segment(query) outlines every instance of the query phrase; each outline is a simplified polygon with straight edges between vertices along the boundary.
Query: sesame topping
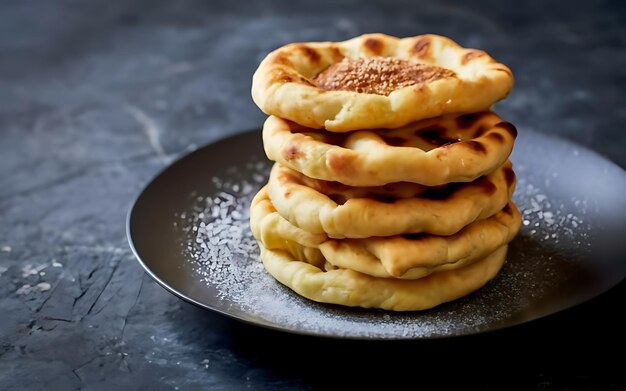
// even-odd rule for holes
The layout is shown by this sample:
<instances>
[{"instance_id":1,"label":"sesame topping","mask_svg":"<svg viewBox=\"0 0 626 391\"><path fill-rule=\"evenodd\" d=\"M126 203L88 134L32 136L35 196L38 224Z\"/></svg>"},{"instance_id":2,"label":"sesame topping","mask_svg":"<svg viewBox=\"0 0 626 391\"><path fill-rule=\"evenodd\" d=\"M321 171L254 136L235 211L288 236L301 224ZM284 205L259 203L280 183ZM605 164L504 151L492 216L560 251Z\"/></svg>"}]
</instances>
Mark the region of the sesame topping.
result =
<instances>
[{"instance_id":1,"label":"sesame topping","mask_svg":"<svg viewBox=\"0 0 626 391\"><path fill-rule=\"evenodd\" d=\"M444 68L423 64L412 63L403 59L384 57L371 57L373 58L345 59L330 66L315 77L314 82L319 88L326 90L343 90L369 94L388 95L395 90L401 88L413 85L425 83L448 77L454 77L454 72Z\"/></svg>"}]
</instances>

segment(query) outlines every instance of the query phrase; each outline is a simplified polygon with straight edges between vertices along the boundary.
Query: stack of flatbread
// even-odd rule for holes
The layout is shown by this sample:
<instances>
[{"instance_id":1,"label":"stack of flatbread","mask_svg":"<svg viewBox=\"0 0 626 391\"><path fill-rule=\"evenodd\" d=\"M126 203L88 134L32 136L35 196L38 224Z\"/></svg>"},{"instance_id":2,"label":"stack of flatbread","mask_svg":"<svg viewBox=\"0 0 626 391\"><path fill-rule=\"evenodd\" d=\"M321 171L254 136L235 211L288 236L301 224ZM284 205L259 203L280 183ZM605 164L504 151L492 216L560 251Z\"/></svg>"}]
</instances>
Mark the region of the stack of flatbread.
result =
<instances>
[{"instance_id":1,"label":"stack of flatbread","mask_svg":"<svg viewBox=\"0 0 626 391\"><path fill-rule=\"evenodd\" d=\"M464 48L447 38L429 34L401 39L381 34L368 34L343 42L293 43L269 53L253 76L252 95L255 102L269 116L263 127L264 148L269 159L275 161L267 185L260 190L251 204L251 230L259 243L264 267L274 278L301 295L319 302L402 311L427 309L466 295L484 285L497 274L506 259L507 245L519 231L521 216L511 199L516 180L509 158L516 136L516 128L489 109L509 93L514 83L511 70L482 51Z\"/></svg>"}]
</instances>

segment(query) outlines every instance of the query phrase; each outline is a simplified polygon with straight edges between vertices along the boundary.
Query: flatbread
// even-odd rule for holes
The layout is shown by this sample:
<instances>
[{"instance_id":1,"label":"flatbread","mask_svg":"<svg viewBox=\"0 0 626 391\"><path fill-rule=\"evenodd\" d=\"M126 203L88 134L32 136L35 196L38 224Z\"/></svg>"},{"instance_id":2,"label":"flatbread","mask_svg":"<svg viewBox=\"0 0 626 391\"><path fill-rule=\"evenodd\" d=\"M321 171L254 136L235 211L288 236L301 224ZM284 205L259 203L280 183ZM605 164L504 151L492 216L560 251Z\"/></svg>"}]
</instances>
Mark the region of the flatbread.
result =
<instances>
[{"instance_id":1,"label":"flatbread","mask_svg":"<svg viewBox=\"0 0 626 391\"><path fill-rule=\"evenodd\" d=\"M410 182L430 186L437 186L452 182L469 182L494 170L505 162L512 151L517 134L517 129L490 110L466 115L453 114L416 122L397 129L363 130L340 134L306 128L289 121L272 116L266 120L263 129L263 145L268 158L302 173L309 177L354 186L378 186L398 182Z\"/></svg>"},{"instance_id":2,"label":"flatbread","mask_svg":"<svg viewBox=\"0 0 626 391\"><path fill-rule=\"evenodd\" d=\"M314 234L325 234L333 238L363 238L375 236L390 236L411 233L427 233L439 235L452 235L474 221L490 217L504 208L515 188L515 177L511 163L507 162L491 174L482 177L471 183L448 185L443 192L429 193L419 197L399 199L375 198L351 198L341 205L315 188L307 186L310 182L304 175L277 163L272 168L266 191L279 214L293 225Z\"/></svg>"},{"instance_id":3,"label":"flatbread","mask_svg":"<svg viewBox=\"0 0 626 391\"><path fill-rule=\"evenodd\" d=\"M360 239L330 239L323 235L311 234L290 224L277 213L263 187L254 198L250 211L251 228L256 239L266 248L273 250L286 250L297 259L311 263L325 270L336 268L350 269L376 277L411 279L421 278L433 272L462 267L486 256L512 240L519 230L521 223L521 215L512 201L501 211L486 219L477 221L465 227L456 234L449 236L423 235L402 235L390 237L375 237Z\"/></svg>"},{"instance_id":4,"label":"flatbread","mask_svg":"<svg viewBox=\"0 0 626 391\"><path fill-rule=\"evenodd\" d=\"M312 300L320 302L368 308L377 308L396 311L412 311L429 309L443 303L460 298L478 289L495 277L505 261L507 246L503 246L487 257L462 268L434 273L418 280L405 280L374 277L348 269L340 269L325 271L306 262L302 262L286 251L276 250L269 250L261 245L261 257L266 270L276 279L300 295Z\"/></svg>"},{"instance_id":5,"label":"flatbread","mask_svg":"<svg viewBox=\"0 0 626 391\"><path fill-rule=\"evenodd\" d=\"M343 42L313 42L288 44L268 54L254 73L251 92L254 101L263 112L293 121L305 126L337 132L365 129L395 128L414 121L450 113L467 113L485 110L508 95L514 82L511 70L491 57L484 51L464 48L446 37L429 34L400 39L385 34L366 34Z\"/></svg>"},{"instance_id":6,"label":"flatbread","mask_svg":"<svg viewBox=\"0 0 626 391\"><path fill-rule=\"evenodd\" d=\"M250 208L250 228L256 240L269 249L279 249L288 251L298 259L312 264L323 269L325 262L323 256L319 250L319 245L329 238L324 234L313 234L302 230L292 225L278 214L268 198L265 185L255 196L252 201Z\"/></svg>"},{"instance_id":7,"label":"flatbread","mask_svg":"<svg viewBox=\"0 0 626 391\"><path fill-rule=\"evenodd\" d=\"M329 263L339 268L350 269L377 277L412 279L420 278L434 272L459 268L481 259L512 240L519 230L521 223L521 216L512 201L503 210L486 219L473 222L452 236L443 236L423 234L413 235L402 235L390 237L376 237L361 239L345 239L327 240L319 245L322 254Z\"/></svg>"}]
</instances>

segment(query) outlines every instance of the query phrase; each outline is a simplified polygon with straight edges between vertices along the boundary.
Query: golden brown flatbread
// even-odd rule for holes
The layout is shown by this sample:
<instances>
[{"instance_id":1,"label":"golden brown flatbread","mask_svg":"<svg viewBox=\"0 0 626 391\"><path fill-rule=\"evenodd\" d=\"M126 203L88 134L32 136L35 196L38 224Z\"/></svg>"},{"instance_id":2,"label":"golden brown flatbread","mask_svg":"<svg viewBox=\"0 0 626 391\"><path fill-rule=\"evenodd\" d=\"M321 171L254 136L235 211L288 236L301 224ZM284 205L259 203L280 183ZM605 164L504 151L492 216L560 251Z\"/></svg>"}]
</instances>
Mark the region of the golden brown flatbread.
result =
<instances>
[{"instance_id":1,"label":"golden brown flatbread","mask_svg":"<svg viewBox=\"0 0 626 391\"><path fill-rule=\"evenodd\" d=\"M300 229L292 225L278 214L267 195L265 185L255 196L252 201L250 208L250 227L253 234L257 241L267 248L272 249L279 249L288 251L299 259L310 263L318 267L323 268L325 260L317 247L329 238L324 234L313 234Z\"/></svg>"},{"instance_id":2,"label":"golden brown flatbread","mask_svg":"<svg viewBox=\"0 0 626 391\"><path fill-rule=\"evenodd\" d=\"M429 309L442 303L457 299L478 289L495 277L505 261L507 246L505 245L483 259L461 268L434 273L416 280L408 280L374 277L348 269L340 269L325 271L309 263L300 261L288 252L279 250L269 250L261 245L261 257L266 270L280 282L306 298L320 302L369 308L378 308L397 311L412 311Z\"/></svg>"},{"instance_id":3,"label":"golden brown flatbread","mask_svg":"<svg viewBox=\"0 0 626 391\"><path fill-rule=\"evenodd\" d=\"M378 186L398 182L410 182L430 186L435 186L453 182L468 182L493 171L507 160L512 150L517 133L517 129L490 110L466 115L454 114L416 122L397 129L363 130L340 134L306 128L289 121L272 116L266 120L263 130L263 143L268 158L302 173L309 177L354 186Z\"/></svg>"},{"instance_id":4,"label":"golden brown flatbread","mask_svg":"<svg viewBox=\"0 0 626 391\"><path fill-rule=\"evenodd\" d=\"M271 171L267 191L272 202L279 214L293 225L314 234L325 234L333 238L364 238L374 236L390 236L411 233L429 233L439 235L452 235L472 222L491 216L504 208L515 188L515 177L511 163L507 162L495 171L472 182L463 184L448 185L443 190L426 193L419 197L398 199L380 198L352 198L340 204L310 185L310 180L300 173L276 163Z\"/></svg>"},{"instance_id":5,"label":"golden brown flatbread","mask_svg":"<svg viewBox=\"0 0 626 391\"><path fill-rule=\"evenodd\" d=\"M449 113L467 113L485 110L509 93L513 85L513 77L509 68L497 62L484 51L464 48L446 37L435 35L421 35L402 39L382 34L367 34L342 42L313 42L288 44L268 54L254 73L251 92L255 102L265 113L290 120L305 126L337 132L365 129L394 128L419 120Z\"/></svg>"},{"instance_id":6,"label":"golden brown flatbread","mask_svg":"<svg viewBox=\"0 0 626 391\"><path fill-rule=\"evenodd\" d=\"M337 268L350 269L376 277L412 279L421 278L433 272L463 267L486 256L512 240L519 230L522 217L512 201L508 203L503 210L486 219L473 222L454 235L448 236L440 236L423 234L386 237L375 237L360 239L330 239L323 235L309 233L288 223L276 211L263 187L255 197L252 203L250 213L251 228L256 239L266 248L273 250L285 250L294 255L296 259L311 263L322 269Z\"/></svg>"}]
</instances>

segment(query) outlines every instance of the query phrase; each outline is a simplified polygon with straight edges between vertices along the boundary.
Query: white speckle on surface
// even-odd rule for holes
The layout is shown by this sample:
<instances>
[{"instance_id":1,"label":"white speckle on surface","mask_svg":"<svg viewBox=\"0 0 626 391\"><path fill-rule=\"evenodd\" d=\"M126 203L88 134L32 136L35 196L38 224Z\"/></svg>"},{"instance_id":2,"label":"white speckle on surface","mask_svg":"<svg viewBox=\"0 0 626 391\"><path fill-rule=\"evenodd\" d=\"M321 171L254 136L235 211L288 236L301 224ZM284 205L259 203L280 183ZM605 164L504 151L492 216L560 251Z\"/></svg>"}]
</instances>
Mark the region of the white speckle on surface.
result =
<instances>
[{"instance_id":1,"label":"white speckle on surface","mask_svg":"<svg viewBox=\"0 0 626 391\"><path fill-rule=\"evenodd\" d=\"M12 250L11 246L5 245L0 248L1 251L4 252L8 253L12 251Z\"/></svg>"},{"instance_id":2,"label":"white speckle on surface","mask_svg":"<svg viewBox=\"0 0 626 391\"><path fill-rule=\"evenodd\" d=\"M53 258L51 265L54 267L59 267L57 268L63 267L63 264L59 262L58 262L54 259Z\"/></svg>"},{"instance_id":3,"label":"white speckle on surface","mask_svg":"<svg viewBox=\"0 0 626 391\"><path fill-rule=\"evenodd\" d=\"M25 278L30 277L28 276L38 275L40 271L41 271L49 266L45 264L34 266L31 264L26 264L26 265L22 267L21 272L22 270L22 277Z\"/></svg>"},{"instance_id":4,"label":"white speckle on surface","mask_svg":"<svg viewBox=\"0 0 626 391\"><path fill-rule=\"evenodd\" d=\"M197 198L197 204L189 214L179 214L185 223L183 228L188 234L189 240L182 246L196 266L195 270L202 279L209 284L218 288L218 298L239 298L243 304L247 288L243 282L264 274L263 268L258 259L258 247L249 230L249 204L256 191L264 184L266 177L260 173L260 179L256 181L241 180L237 181L213 177L211 181L217 189L222 190L213 196ZM269 168L263 163L263 174Z\"/></svg>"},{"instance_id":5,"label":"white speckle on surface","mask_svg":"<svg viewBox=\"0 0 626 391\"><path fill-rule=\"evenodd\" d=\"M572 206L567 206L562 202L551 202L545 191L543 191L525 175L518 175L518 181L514 198L524 218L523 223L524 227L532 226L534 228L529 233L533 235L537 234L540 241L552 241L556 244L563 237L569 238L569 240L579 236L586 236L586 234L592 228L588 225L583 226L583 217L587 212L587 200L571 199ZM576 210L576 214L572 212L572 209Z\"/></svg>"},{"instance_id":6,"label":"white speckle on surface","mask_svg":"<svg viewBox=\"0 0 626 391\"><path fill-rule=\"evenodd\" d=\"M18 289L17 289L15 293L18 295L25 295L29 294L32 290L32 287L28 284L24 284Z\"/></svg>"},{"instance_id":7,"label":"white speckle on surface","mask_svg":"<svg viewBox=\"0 0 626 391\"><path fill-rule=\"evenodd\" d=\"M43 292L47 291L51 289L51 285L46 282L42 282L32 286L29 284L25 284L20 287L15 293L18 295L27 295L36 291Z\"/></svg>"}]
</instances>

